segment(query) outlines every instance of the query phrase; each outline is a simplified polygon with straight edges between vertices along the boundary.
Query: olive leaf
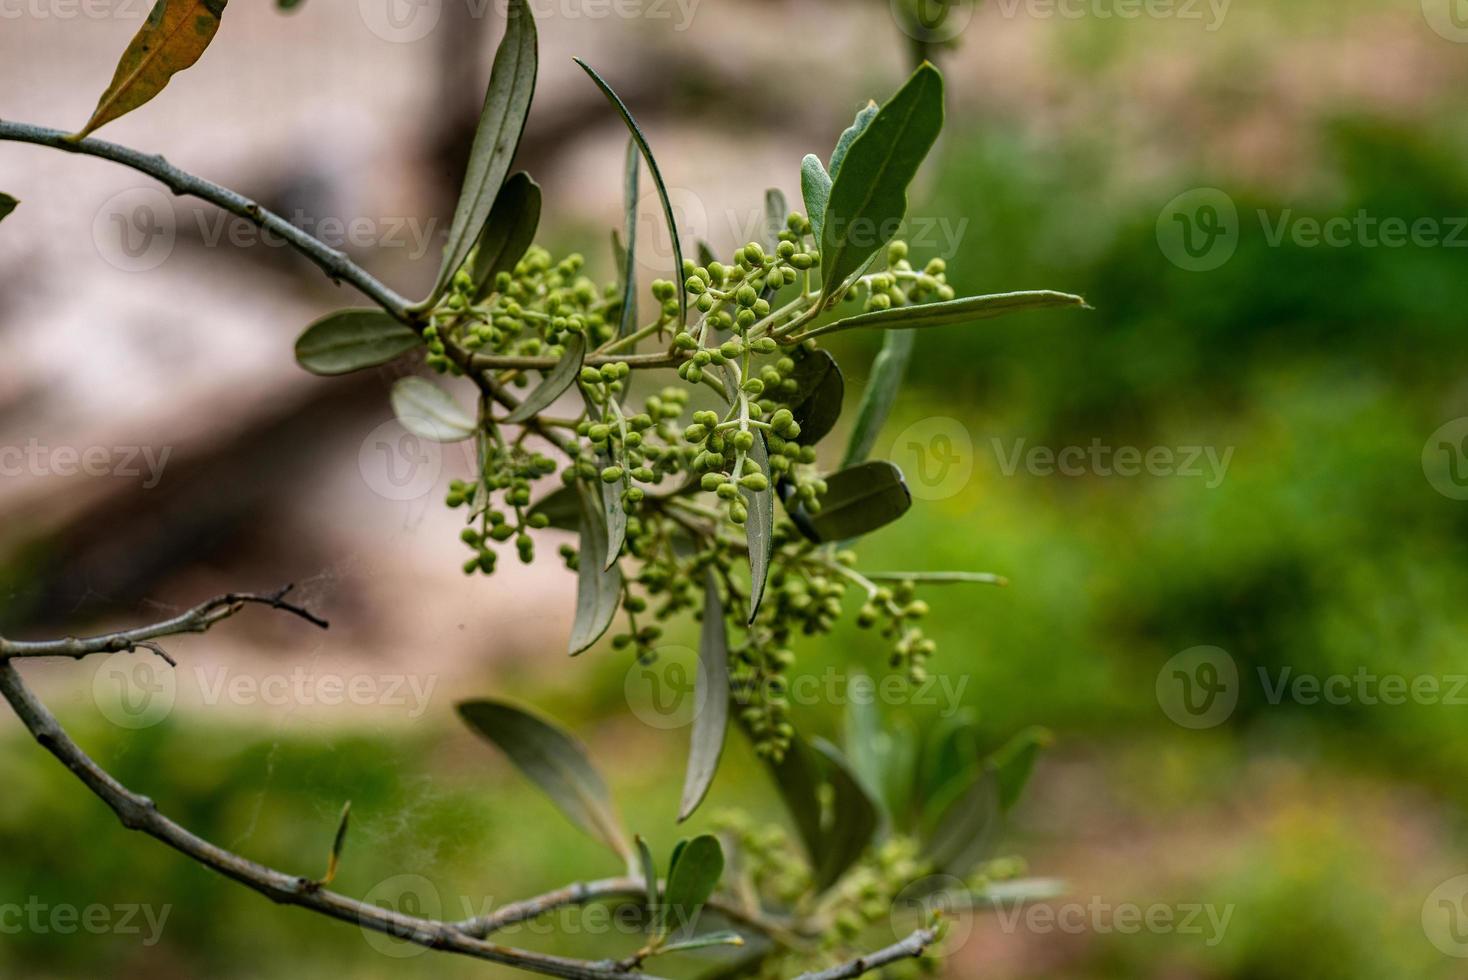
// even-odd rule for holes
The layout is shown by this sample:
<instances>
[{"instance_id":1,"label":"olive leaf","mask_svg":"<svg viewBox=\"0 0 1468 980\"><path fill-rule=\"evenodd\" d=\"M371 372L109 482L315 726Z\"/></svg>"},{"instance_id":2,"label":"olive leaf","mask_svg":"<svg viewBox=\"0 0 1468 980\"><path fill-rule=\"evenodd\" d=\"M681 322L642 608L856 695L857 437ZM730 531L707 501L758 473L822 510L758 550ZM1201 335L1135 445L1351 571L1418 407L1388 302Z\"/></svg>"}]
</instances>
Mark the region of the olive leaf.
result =
<instances>
[{"instance_id":1,"label":"olive leaf","mask_svg":"<svg viewBox=\"0 0 1468 980\"><path fill-rule=\"evenodd\" d=\"M763 490L740 489L747 501L747 515L745 525L750 567L751 583L749 622L753 623L762 603L774 545L774 495L768 483ZM753 442L746 455L766 476L770 473L767 447L763 433L755 429Z\"/></svg>"},{"instance_id":2,"label":"olive leaf","mask_svg":"<svg viewBox=\"0 0 1468 980\"><path fill-rule=\"evenodd\" d=\"M312 373L329 376L339 375L383 364L419 346L422 342L416 332L385 312L374 309L350 309L332 313L310 324L296 341L294 354L299 364Z\"/></svg>"},{"instance_id":3,"label":"olive leaf","mask_svg":"<svg viewBox=\"0 0 1468 980\"><path fill-rule=\"evenodd\" d=\"M718 946L728 946L741 947L745 945L745 939L739 934L731 930L724 930L717 932L696 936L686 940L666 944L660 947L657 952L661 955L677 952L686 952Z\"/></svg>"},{"instance_id":4,"label":"olive leaf","mask_svg":"<svg viewBox=\"0 0 1468 980\"><path fill-rule=\"evenodd\" d=\"M766 191L765 202L766 236L765 246L772 255L778 249L781 233L787 230L787 222L790 212L786 198L783 192L775 187Z\"/></svg>"},{"instance_id":5,"label":"olive leaf","mask_svg":"<svg viewBox=\"0 0 1468 980\"><path fill-rule=\"evenodd\" d=\"M998 785L1000 808L1007 812L1017 803L1029 779L1040 751L1051 744L1053 737L1048 730L1038 727L1032 727L1020 732L990 757L989 764L994 770Z\"/></svg>"},{"instance_id":6,"label":"olive leaf","mask_svg":"<svg viewBox=\"0 0 1468 980\"><path fill-rule=\"evenodd\" d=\"M692 815L705 798L716 774L724 748L729 712L730 697L729 654L723 606L712 571L707 572L695 693L696 714L693 720L689 755L678 821L682 822Z\"/></svg>"},{"instance_id":7,"label":"olive leaf","mask_svg":"<svg viewBox=\"0 0 1468 980\"><path fill-rule=\"evenodd\" d=\"M705 240L698 240L697 245L698 264L706 268L716 261L716 257L712 250L711 246Z\"/></svg>"},{"instance_id":8,"label":"olive leaf","mask_svg":"<svg viewBox=\"0 0 1468 980\"><path fill-rule=\"evenodd\" d=\"M112 80L85 126L72 139L80 140L107 123L145 104L161 92L175 74L190 67L198 61L216 34L227 0L158 0L121 57Z\"/></svg>"},{"instance_id":9,"label":"olive leaf","mask_svg":"<svg viewBox=\"0 0 1468 980\"><path fill-rule=\"evenodd\" d=\"M854 672L848 678L848 698L843 718L843 745L852 773L890 819L891 815L884 793L890 756L891 738L884 730L878 709L874 681L866 673Z\"/></svg>"},{"instance_id":10,"label":"olive leaf","mask_svg":"<svg viewBox=\"0 0 1468 980\"><path fill-rule=\"evenodd\" d=\"M904 379L915 341L915 334L895 331L884 336L882 348L874 360L870 376L858 407L857 415L843 460L843 466L852 466L866 461L893 406Z\"/></svg>"},{"instance_id":11,"label":"olive leaf","mask_svg":"<svg viewBox=\"0 0 1468 980\"><path fill-rule=\"evenodd\" d=\"M848 762L836 747L823 739L815 738L810 741L811 748L822 758L827 781L831 789L830 817L825 822L821 851L814 868L814 883L822 891L837 882L862 855L870 844L880 824L880 812L875 801L853 772Z\"/></svg>"},{"instance_id":12,"label":"olive leaf","mask_svg":"<svg viewBox=\"0 0 1468 980\"><path fill-rule=\"evenodd\" d=\"M483 299L494 291L496 277L501 272L510 272L524 255L534 240L542 210L542 192L538 184L524 172L517 172L504 182L497 195L474 248L471 270L476 298Z\"/></svg>"},{"instance_id":13,"label":"olive leaf","mask_svg":"<svg viewBox=\"0 0 1468 980\"><path fill-rule=\"evenodd\" d=\"M808 154L803 158L801 172L802 195L815 238L818 243L822 240L824 221L832 185L832 180L820 158L813 154Z\"/></svg>"},{"instance_id":14,"label":"olive leaf","mask_svg":"<svg viewBox=\"0 0 1468 980\"><path fill-rule=\"evenodd\" d=\"M574 531L579 529L581 512L580 501L580 492L576 483L559 487L532 505L528 513L533 517L538 514L544 515L549 523L548 526L562 530Z\"/></svg>"},{"instance_id":15,"label":"olive leaf","mask_svg":"<svg viewBox=\"0 0 1468 980\"><path fill-rule=\"evenodd\" d=\"M342 855L349 828L351 809L351 800L345 803L341 812L337 829L329 856L327 870L320 881L321 885L330 885L335 879L339 869Z\"/></svg>"},{"instance_id":16,"label":"olive leaf","mask_svg":"<svg viewBox=\"0 0 1468 980\"><path fill-rule=\"evenodd\" d=\"M600 523L605 532L604 550L601 554L601 568L610 569L620 555L625 542L627 526L627 515L622 503L622 489L628 481L626 475L620 480L608 484L598 478L596 482L602 505ZM583 400L590 418L594 421L604 421L600 407L591 398L585 389L581 389ZM598 471L614 465L614 459L607 453L599 453L596 458Z\"/></svg>"},{"instance_id":17,"label":"olive leaf","mask_svg":"<svg viewBox=\"0 0 1468 980\"><path fill-rule=\"evenodd\" d=\"M625 167L624 186L625 229L622 268L623 288L618 335L623 338L636 330L638 304L637 299L636 253L637 245L637 212L639 189L640 156L636 140L629 137Z\"/></svg>"},{"instance_id":18,"label":"olive leaf","mask_svg":"<svg viewBox=\"0 0 1468 980\"><path fill-rule=\"evenodd\" d=\"M769 763L780 795L793 820L809 860L818 889L824 890L840 878L860 856L872 839L881 821L877 805L837 749L819 739L805 740L796 736L781 761ZM823 795L829 798L829 806L823 802Z\"/></svg>"},{"instance_id":19,"label":"olive leaf","mask_svg":"<svg viewBox=\"0 0 1468 980\"><path fill-rule=\"evenodd\" d=\"M894 237L907 209L907 188L941 131L944 114L942 77L934 66L925 63L855 136L831 173L832 185L822 227L821 246L823 283L822 300L829 299L883 246Z\"/></svg>"},{"instance_id":20,"label":"olive leaf","mask_svg":"<svg viewBox=\"0 0 1468 980\"><path fill-rule=\"evenodd\" d=\"M827 350L820 349L813 352L807 352L796 361L795 370L787 377L796 383L796 392L787 397L786 402L800 428L800 440L803 445L816 445L834 428L842 412L845 390L844 376L835 359Z\"/></svg>"},{"instance_id":21,"label":"olive leaf","mask_svg":"<svg viewBox=\"0 0 1468 980\"><path fill-rule=\"evenodd\" d=\"M631 856L620 817L600 774L590 761L583 745L565 730L549 720L502 701L483 699L460 703L456 709L469 727L501 749L524 775L535 783L571 821L592 837L604 843L625 860Z\"/></svg>"},{"instance_id":22,"label":"olive leaf","mask_svg":"<svg viewBox=\"0 0 1468 980\"><path fill-rule=\"evenodd\" d=\"M429 308L442 296L465 259L488 218L518 148L531 105L538 70L537 33L529 0L509 0L506 9L506 28L495 57L462 188L450 229L435 287L420 307Z\"/></svg>"},{"instance_id":23,"label":"olive leaf","mask_svg":"<svg viewBox=\"0 0 1468 980\"><path fill-rule=\"evenodd\" d=\"M991 573L961 572L863 572L870 581L917 582L936 585L951 584L980 584L1006 586L1010 583L1006 577Z\"/></svg>"},{"instance_id":24,"label":"olive leaf","mask_svg":"<svg viewBox=\"0 0 1468 980\"><path fill-rule=\"evenodd\" d=\"M664 933L677 931L691 925L716 888L723 873L725 861L721 845L716 837L705 834L692 839L679 849L669 870L659 924Z\"/></svg>"},{"instance_id":25,"label":"olive leaf","mask_svg":"<svg viewBox=\"0 0 1468 980\"><path fill-rule=\"evenodd\" d=\"M635 840L641 869L643 874L647 907L649 914L655 916L659 907L659 882L656 864L648 844L641 835L636 835Z\"/></svg>"},{"instance_id":26,"label":"olive leaf","mask_svg":"<svg viewBox=\"0 0 1468 980\"><path fill-rule=\"evenodd\" d=\"M946 790L931 802L922 854L938 871L960 877L966 876L987 853L997 834L1001 817L1000 794L995 773L991 768L980 766L954 779Z\"/></svg>"},{"instance_id":27,"label":"olive leaf","mask_svg":"<svg viewBox=\"0 0 1468 980\"><path fill-rule=\"evenodd\" d=\"M476 421L458 405L451 395L426 379L406 376L395 383L391 393L391 403L398 421L408 431L423 438L442 443L458 442L472 437L477 429Z\"/></svg>"},{"instance_id":28,"label":"olive leaf","mask_svg":"<svg viewBox=\"0 0 1468 980\"><path fill-rule=\"evenodd\" d=\"M858 112L852 125L842 132L830 158L829 170L832 180L836 179L851 145L869 126L878 115L879 107L874 101L868 100L867 104Z\"/></svg>"},{"instance_id":29,"label":"olive leaf","mask_svg":"<svg viewBox=\"0 0 1468 980\"><path fill-rule=\"evenodd\" d=\"M1050 308L1088 308L1083 297L1056 291L1040 290L978 296L942 302L876 310L848 317L802 333L799 338L804 339L850 329L865 328L892 330L909 330L944 326L995 318L1018 312Z\"/></svg>"},{"instance_id":30,"label":"olive leaf","mask_svg":"<svg viewBox=\"0 0 1468 980\"><path fill-rule=\"evenodd\" d=\"M0 192L0 220L2 220L14 211L20 202L11 195Z\"/></svg>"},{"instance_id":31,"label":"olive leaf","mask_svg":"<svg viewBox=\"0 0 1468 980\"><path fill-rule=\"evenodd\" d=\"M521 403L507 415L505 422L516 424L526 422L551 406L576 380L583 366L587 345L584 335L575 333L566 344L564 353L554 368L545 373L541 381Z\"/></svg>"},{"instance_id":32,"label":"olive leaf","mask_svg":"<svg viewBox=\"0 0 1468 980\"><path fill-rule=\"evenodd\" d=\"M825 478L828 491L821 497L819 510L813 513L802 505L791 505L791 499L787 499L787 512L798 529L810 540L817 543L847 540L872 532L900 518L911 507L911 495L899 468L887 461L873 461L842 470Z\"/></svg>"},{"instance_id":33,"label":"olive leaf","mask_svg":"<svg viewBox=\"0 0 1468 980\"><path fill-rule=\"evenodd\" d=\"M615 616L620 604L623 580L620 568L614 561L608 568L607 561L608 535L605 512L600 496L594 500L591 489L584 483L577 483L581 514L576 612L568 651L574 656L585 651L605 633Z\"/></svg>"},{"instance_id":34,"label":"olive leaf","mask_svg":"<svg viewBox=\"0 0 1468 980\"><path fill-rule=\"evenodd\" d=\"M582 59L576 57L575 62L587 73L622 119L648 166L661 202L673 250L675 278L680 311L679 326L687 324L687 292L682 286L683 276L683 256L674 213L663 177L648 142L626 105L605 80Z\"/></svg>"}]
</instances>

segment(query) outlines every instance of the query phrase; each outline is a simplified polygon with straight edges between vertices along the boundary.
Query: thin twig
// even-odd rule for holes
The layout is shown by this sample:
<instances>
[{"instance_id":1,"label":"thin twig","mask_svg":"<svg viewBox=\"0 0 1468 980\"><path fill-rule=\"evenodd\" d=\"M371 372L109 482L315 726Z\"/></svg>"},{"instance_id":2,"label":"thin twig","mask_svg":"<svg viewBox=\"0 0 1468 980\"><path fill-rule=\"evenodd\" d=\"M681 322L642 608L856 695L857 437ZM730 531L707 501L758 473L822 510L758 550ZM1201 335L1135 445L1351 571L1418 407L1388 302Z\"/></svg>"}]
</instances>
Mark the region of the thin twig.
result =
<instances>
[{"instance_id":1,"label":"thin twig","mask_svg":"<svg viewBox=\"0 0 1468 980\"><path fill-rule=\"evenodd\" d=\"M414 322L411 302L381 282L339 250L331 247L245 196L177 168L160 155L150 155L124 146L93 138L73 140L60 130L0 119L0 140L35 144L66 152L98 157L123 165L157 179L176 195L196 197L214 204L281 238L314 263L334 282L347 282L403 322Z\"/></svg>"},{"instance_id":2,"label":"thin twig","mask_svg":"<svg viewBox=\"0 0 1468 980\"><path fill-rule=\"evenodd\" d=\"M503 946L467 935L449 923L415 917L358 901L327 890L306 877L289 875L256 863L203 840L161 814L152 800L129 790L99 766L76 745L45 706L34 697L12 662L0 661L0 691L38 743L63 763L80 781L114 811L126 828L147 834L193 860L281 904L293 905L432 949L462 955L565 980L658 980L647 975L618 971L614 965L588 962Z\"/></svg>"},{"instance_id":3,"label":"thin twig","mask_svg":"<svg viewBox=\"0 0 1468 980\"><path fill-rule=\"evenodd\" d=\"M218 623L235 615L248 604L259 604L297 616L322 629L328 628L328 622L301 606L285 601L285 597L294 587L289 585L271 594L229 593L212 598L180 615L159 623L88 638L69 637L50 641L13 641L0 638L0 661L16 658L59 657L78 659L97 654L135 651L140 648L149 649L174 666L173 658L155 641L159 638L187 633L204 633Z\"/></svg>"},{"instance_id":4,"label":"thin twig","mask_svg":"<svg viewBox=\"0 0 1468 980\"><path fill-rule=\"evenodd\" d=\"M822 971L810 972L801 975L794 980L850 980L899 961L919 957L937 940L937 927L929 927L918 930L899 942L884 949Z\"/></svg>"}]
</instances>

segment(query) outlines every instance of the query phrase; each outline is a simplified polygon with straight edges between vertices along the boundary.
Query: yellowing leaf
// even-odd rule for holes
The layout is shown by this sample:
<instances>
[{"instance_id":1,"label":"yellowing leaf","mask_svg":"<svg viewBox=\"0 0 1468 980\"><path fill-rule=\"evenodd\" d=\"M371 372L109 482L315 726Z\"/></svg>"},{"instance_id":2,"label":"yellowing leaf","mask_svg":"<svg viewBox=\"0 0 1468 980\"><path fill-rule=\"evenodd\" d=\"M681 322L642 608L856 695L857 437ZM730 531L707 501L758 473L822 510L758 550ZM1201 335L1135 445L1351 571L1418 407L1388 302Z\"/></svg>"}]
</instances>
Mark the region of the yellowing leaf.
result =
<instances>
[{"instance_id":1,"label":"yellowing leaf","mask_svg":"<svg viewBox=\"0 0 1468 980\"><path fill-rule=\"evenodd\" d=\"M90 120L75 138L83 138L103 125L145 104L163 89L174 74L191 66L200 58L217 31L227 0L157 0L147 19L122 56L111 84L103 94Z\"/></svg>"}]
</instances>

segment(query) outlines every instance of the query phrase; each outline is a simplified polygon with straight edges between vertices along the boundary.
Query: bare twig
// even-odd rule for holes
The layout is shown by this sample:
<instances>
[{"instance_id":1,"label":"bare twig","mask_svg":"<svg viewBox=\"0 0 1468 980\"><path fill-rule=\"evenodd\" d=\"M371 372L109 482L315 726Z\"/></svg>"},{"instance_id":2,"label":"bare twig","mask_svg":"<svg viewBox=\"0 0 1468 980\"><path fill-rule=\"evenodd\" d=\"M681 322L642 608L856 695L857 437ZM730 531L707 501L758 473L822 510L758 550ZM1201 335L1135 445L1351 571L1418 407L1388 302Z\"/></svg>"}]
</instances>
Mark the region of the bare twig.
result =
<instances>
[{"instance_id":1,"label":"bare twig","mask_svg":"<svg viewBox=\"0 0 1468 980\"><path fill-rule=\"evenodd\" d=\"M794 980L850 980L899 961L921 956L937 939L937 926L918 930L899 942L882 950L825 970L800 975Z\"/></svg>"},{"instance_id":2,"label":"bare twig","mask_svg":"<svg viewBox=\"0 0 1468 980\"><path fill-rule=\"evenodd\" d=\"M59 130L0 119L0 140L29 143L67 152L97 157L123 165L157 179L176 195L196 197L214 204L280 237L320 268L332 281L349 283L388 312L405 322L414 321L410 302L367 272L341 251L331 247L245 196L179 169L160 155L150 155L127 147L90 137L75 141Z\"/></svg>"},{"instance_id":3,"label":"bare twig","mask_svg":"<svg viewBox=\"0 0 1468 980\"><path fill-rule=\"evenodd\" d=\"M39 743L66 766L85 785L117 814L124 827L147 834L191 859L279 903L293 905L429 948L475 958L565 980L658 980L642 974L618 971L614 963L593 963L502 946L463 933L454 924L410 916L332 893L306 877L289 875L251 861L203 840L161 814L152 800L131 791L100 767L73 742L50 712L32 694L13 663L0 660L0 692Z\"/></svg>"},{"instance_id":4,"label":"bare twig","mask_svg":"<svg viewBox=\"0 0 1468 980\"><path fill-rule=\"evenodd\" d=\"M285 597L293 587L288 585L272 594L231 593L215 597L169 620L133 629L87 638L70 637L51 641L13 641L0 638L0 661L17 658L58 657L78 659L97 654L124 652L146 647L172 665L176 665L172 657L155 641L161 637L190 633L203 633L218 623L233 616L249 604L260 604L295 615L322 629L328 628L328 622L304 608L286 601Z\"/></svg>"}]
</instances>

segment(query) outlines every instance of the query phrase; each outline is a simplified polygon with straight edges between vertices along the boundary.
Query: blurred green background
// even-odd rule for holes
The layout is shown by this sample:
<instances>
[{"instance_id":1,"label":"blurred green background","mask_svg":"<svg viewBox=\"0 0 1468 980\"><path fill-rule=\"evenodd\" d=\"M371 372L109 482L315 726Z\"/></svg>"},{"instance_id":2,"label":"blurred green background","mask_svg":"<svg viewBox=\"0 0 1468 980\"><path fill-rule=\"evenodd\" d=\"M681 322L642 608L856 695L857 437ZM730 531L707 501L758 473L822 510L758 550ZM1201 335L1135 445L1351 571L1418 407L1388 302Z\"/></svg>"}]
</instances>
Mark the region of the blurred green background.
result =
<instances>
[{"instance_id":1,"label":"blurred green background","mask_svg":"<svg viewBox=\"0 0 1468 980\"><path fill-rule=\"evenodd\" d=\"M1434 888L1468 870L1466 690L1452 703L1272 703L1260 674L1436 677L1448 696L1468 667L1468 504L1439 491L1451 477L1422 463L1436 429L1468 413L1465 119L1460 102L1468 47L1436 31L1416 2L1237 5L1216 31L1174 18L1026 17L986 3L947 54L955 109L912 213L969 221L947 267L961 293L1050 287L1084 294L1095 309L921 334L908 387L877 447L914 476L923 446L969 476L920 483L910 515L862 543L862 568L991 570L1011 578L1009 589L929 589L935 673L954 681L994 741L1033 723L1056 733L1002 849L1071 884L1060 905L1232 909L1219 941L1177 930L1121 931L1107 912L1076 933L973 920L946 960L952 977L1155 978L1358 978L1463 976L1465 966L1428 937ZM46 688L86 749L191 829L270 865L317 874L344 798L355 808L340 890L361 896L401 875L423 876L449 916L558 885L619 870L487 750L459 731L443 696L414 727L271 723L187 713L133 733L96 719L79 667L72 697L59 682ZM0 929L0 977L443 977L501 975L489 966L375 948L357 931L268 903L127 832L11 723L0 723L0 902L170 908L157 945L142 936ZM573 723L607 772L631 825L663 848L671 845L685 734L643 725L628 707L626 664L608 648L561 664L559 639L480 670L474 690L515 695ZM1027 447L1207 447L1229 462L1222 476L1005 473L1017 440ZM1170 658L1200 644L1224 649L1238 670L1238 707L1217 725L1195 731L1170 720L1157 686ZM1192 272L1169 258L1170 202L1197 188L1217 188L1235 208L1236 250L1215 268ZM1435 222L1457 244L1386 246L1355 235L1338 247L1270 239L1276 222L1356 216ZM783 819L747 747L737 740L703 815L731 805ZM881 640L848 628L799 648L801 672L883 668ZM854 403L878 339L843 335L837 347ZM602 230L562 217L547 242L602 257ZM571 954L609 956L604 936L516 936L516 941ZM871 66L865 89L831 97L842 106L895 87L901 58ZM807 704L796 717L805 731L835 732L838 707ZM751 3L749 16L778 29L789 5ZM845 118L834 118L798 150L824 153ZM888 710L925 722L951 705ZM981 86L1016 65L1017 79L991 93ZM22 582L26 565L12 558L5 577Z\"/></svg>"}]
</instances>

